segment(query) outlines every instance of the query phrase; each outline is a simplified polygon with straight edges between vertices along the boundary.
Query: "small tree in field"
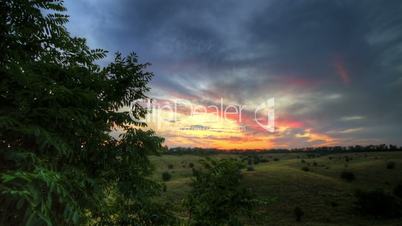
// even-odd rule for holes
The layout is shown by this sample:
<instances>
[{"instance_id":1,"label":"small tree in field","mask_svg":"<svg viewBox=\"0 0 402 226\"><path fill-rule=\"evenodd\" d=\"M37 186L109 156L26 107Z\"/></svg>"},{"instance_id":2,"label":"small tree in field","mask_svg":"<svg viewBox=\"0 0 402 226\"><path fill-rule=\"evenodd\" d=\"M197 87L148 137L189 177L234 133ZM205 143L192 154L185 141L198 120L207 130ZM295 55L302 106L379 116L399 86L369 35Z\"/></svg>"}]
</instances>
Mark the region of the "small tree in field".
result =
<instances>
[{"instance_id":1,"label":"small tree in field","mask_svg":"<svg viewBox=\"0 0 402 226\"><path fill-rule=\"evenodd\" d=\"M299 207L295 207L294 212L296 219L297 222L300 222L304 214L304 211Z\"/></svg>"},{"instance_id":2,"label":"small tree in field","mask_svg":"<svg viewBox=\"0 0 402 226\"><path fill-rule=\"evenodd\" d=\"M394 169L396 164L394 163L396 162L391 161L389 162L387 162L386 168L391 170Z\"/></svg>"},{"instance_id":3,"label":"small tree in field","mask_svg":"<svg viewBox=\"0 0 402 226\"><path fill-rule=\"evenodd\" d=\"M344 180L350 182L354 181L356 178L354 173L349 171L342 171L340 177Z\"/></svg>"},{"instance_id":4,"label":"small tree in field","mask_svg":"<svg viewBox=\"0 0 402 226\"><path fill-rule=\"evenodd\" d=\"M192 190L189 195L186 202L189 213L189 219L190 225L242 225L239 219L239 214L251 215L255 201L254 196L249 190L242 186L241 181L241 169L245 168L242 163L236 160L223 159L219 160L214 160L208 159L200 162L205 170L194 170L195 177L192 183Z\"/></svg>"},{"instance_id":5,"label":"small tree in field","mask_svg":"<svg viewBox=\"0 0 402 226\"><path fill-rule=\"evenodd\" d=\"M63 13L65 9L61 0L7 0L0 3L0 129L0 225L82 225L86 224L109 225L165 225L171 218L164 208L152 201L152 197L160 192L162 187L148 178L152 168L147 156L151 154L157 154L162 148L162 138L155 136L153 132L138 129L145 124L137 123L134 129L128 113L120 110L131 102L145 97L152 74L146 71L148 64L139 63L136 54L125 57L117 53L113 62L102 68L94 62L106 56L106 51L99 49L89 49L84 39L70 36L63 25L69 20ZM145 117L146 111L138 105L133 113L134 117L138 119ZM109 133L116 129L124 131L118 140Z\"/></svg>"},{"instance_id":6,"label":"small tree in field","mask_svg":"<svg viewBox=\"0 0 402 226\"><path fill-rule=\"evenodd\" d=\"M169 181L170 180L172 176L169 172L166 171L162 173L162 180L165 181Z\"/></svg>"}]
</instances>

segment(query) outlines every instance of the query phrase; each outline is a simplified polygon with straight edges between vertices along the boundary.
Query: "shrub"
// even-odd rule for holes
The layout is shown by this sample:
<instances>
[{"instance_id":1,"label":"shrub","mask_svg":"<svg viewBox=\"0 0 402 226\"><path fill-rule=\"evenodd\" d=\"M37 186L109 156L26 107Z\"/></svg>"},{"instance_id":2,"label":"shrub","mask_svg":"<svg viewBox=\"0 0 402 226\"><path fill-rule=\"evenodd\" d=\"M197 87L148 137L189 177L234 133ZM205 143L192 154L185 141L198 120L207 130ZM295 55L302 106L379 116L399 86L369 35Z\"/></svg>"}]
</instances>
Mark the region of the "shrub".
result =
<instances>
[{"instance_id":1,"label":"shrub","mask_svg":"<svg viewBox=\"0 0 402 226\"><path fill-rule=\"evenodd\" d=\"M316 166L318 165L317 162L313 162L313 166L317 167Z\"/></svg>"},{"instance_id":2,"label":"shrub","mask_svg":"<svg viewBox=\"0 0 402 226\"><path fill-rule=\"evenodd\" d=\"M166 171L162 173L162 180L165 181L169 181L171 178L172 177L170 173Z\"/></svg>"},{"instance_id":3,"label":"shrub","mask_svg":"<svg viewBox=\"0 0 402 226\"><path fill-rule=\"evenodd\" d=\"M194 164L190 162L189 165L190 168L193 168L194 166Z\"/></svg>"},{"instance_id":4,"label":"shrub","mask_svg":"<svg viewBox=\"0 0 402 226\"><path fill-rule=\"evenodd\" d=\"M279 158L274 158L274 161L279 161Z\"/></svg>"},{"instance_id":5,"label":"shrub","mask_svg":"<svg viewBox=\"0 0 402 226\"><path fill-rule=\"evenodd\" d=\"M256 155L255 157L254 155L254 164L256 165L260 163L261 161L261 160L260 156Z\"/></svg>"},{"instance_id":6,"label":"shrub","mask_svg":"<svg viewBox=\"0 0 402 226\"><path fill-rule=\"evenodd\" d=\"M355 194L356 200L355 204L358 211L363 214L368 215L380 217L392 218L401 216L401 210L402 206L399 200L394 196L383 191L379 190L369 191L368 192L362 191L357 191Z\"/></svg>"},{"instance_id":7,"label":"shrub","mask_svg":"<svg viewBox=\"0 0 402 226\"><path fill-rule=\"evenodd\" d=\"M394 195L402 199L402 182L400 183L394 188L393 193Z\"/></svg>"},{"instance_id":8,"label":"shrub","mask_svg":"<svg viewBox=\"0 0 402 226\"><path fill-rule=\"evenodd\" d=\"M336 207L340 205L336 202L334 201L331 201L330 204L332 207Z\"/></svg>"},{"instance_id":9,"label":"shrub","mask_svg":"<svg viewBox=\"0 0 402 226\"><path fill-rule=\"evenodd\" d=\"M388 162L386 166L387 169L394 169L396 164L394 163L396 162L390 161L392 162Z\"/></svg>"},{"instance_id":10,"label":"shrub","mask_svg":"<svg viewBox=\"0 0 402 226\"><path fill-rule=\"evenodd\" d=\"M190 225L242 225L239 215L243 215L252 216L254 212L255 203L262 202L254 199L255 195L243 185L241 178L241 169L245 167L241 162L231 159L226 159L216 160L208 159L205 161L201 161L202 170L197 170L193 169L195 177L191 185L192 189L185 201L185 205L188 211L189 217L188 221Z\"/></svg>"},{"instance_id":11,"label":"shrub","mask_svg":"<svg viewBox=\"0 0 402 226\"><path fill-rule=\"evenodd\" d=\"M303 210L299 207L295 207L294 212L296 219L297 222L300 222L302 217L304 214Z\"/></svg>"},{"instance_id":12,"label":"shrub","mask_svg":"<svg viewBox=\"0 0 402 226\"><path fill-rule=\"evenodd\" d=\"M309 167L305 166L301 168L303 169L302 170L306 172L310 171Z\"/></svg>"},{"instance_id":13,"label":"shrub","mask_svg":"<svg viewBox=\"0 0 402 226\"><path fill-rule=\"evenodd\" d=\"M174 168L173 164L168 164L168 169L173 169Z\"/></svg>"},{"instance_id":14,"label":"shrub","mask_svg":"<svg viewBox=\"0 0 402 226\"><path fill-rule=\"evenodd\" d=\"M247 171L254 171L255 170L253 166L248 166L247 169Z\"/></svg>"},{"instance_id":15,"label":"shrub","mask_svg":"<svg viewBox=\"0 0 402 226\"><path fill-rule=\"evenodd\" d=\"M301 163L305 164L303 163L305 163L307 162L303 159L302 158Z\"/></svg>"},{"instance_id":16,"label":"shrub","mask_svg":"<svg viewBox=\"0 0 402 226\"><path fill-rule=\"evenodd\" d=\"M248 164L248 165L252 165L253 163L253 159L250 157L249 156L247 160Z\"/></svg>"},{"instance_id":17,"label":"shrub","mask_svg":"<svg viewBox=\"0 0 402 226\"><path fill-rule=\"evenodd\" d=\"M347 171L343 171L340 176L343 179L349 182L354 181L356 178L353 172Z\"/></svg>"}]
</instances>

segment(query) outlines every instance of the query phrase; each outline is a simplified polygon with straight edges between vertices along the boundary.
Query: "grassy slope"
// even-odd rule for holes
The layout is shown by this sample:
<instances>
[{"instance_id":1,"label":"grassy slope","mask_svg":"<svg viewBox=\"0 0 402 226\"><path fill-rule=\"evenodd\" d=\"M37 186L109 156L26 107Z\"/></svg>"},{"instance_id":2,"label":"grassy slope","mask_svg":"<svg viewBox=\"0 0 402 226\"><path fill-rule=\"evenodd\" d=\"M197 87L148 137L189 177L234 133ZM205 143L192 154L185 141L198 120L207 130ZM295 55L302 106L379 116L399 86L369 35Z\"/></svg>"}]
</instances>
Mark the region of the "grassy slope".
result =
<instances>
[{"instance_id":1,"label":"grassy slope","mask_svg":"<svg viewBox=\"0 0 402 226\"><path fill-rule=\"evenodd\" d=\"M380 189L391 190L395 184L402 180L402 153L352 153L350 154L339 154L310 158L303 154L281 154L263 155L271 162L255 165L255 171L244 172L244 182L256 192L260 198L270 199L275 198L270 206L258 210L260 216L257 222L251 221L249 225L315 225L319 226L332 225L360 225L364 226L375 225L401 225L401 220L382 220L356 215L353 206L353 192L357 189ZM188 184L191 180L191 168L187 165L191 162L198 168L197 162L203 157L189 155L175 156L166 155L152 158L156 167L155 178L160 179L162 171L169 171L173 176L171 181L166 182L167 188L163 200L171 203L173 208L181 217L185 218L185 214L181 207L181 201L189 190ZM352 182L347 182L340 179L339 175L343 170L352 171L356 176L356 180ZM305 213L302 223L296 223L292 210L297 206L301 207ZM387 161L396 161L396 168L392 170L386 169ZM226 155L215 155L211 158L241 157ZM300 169L306 165L311 171L305 172ZM173 169L168 169L169 164L173 164ZM280 161L271 161L276 157ZM347 162L345 156L351 159ZM301 159L307 161L302 164Z\"/></svg>"}]
</instances>

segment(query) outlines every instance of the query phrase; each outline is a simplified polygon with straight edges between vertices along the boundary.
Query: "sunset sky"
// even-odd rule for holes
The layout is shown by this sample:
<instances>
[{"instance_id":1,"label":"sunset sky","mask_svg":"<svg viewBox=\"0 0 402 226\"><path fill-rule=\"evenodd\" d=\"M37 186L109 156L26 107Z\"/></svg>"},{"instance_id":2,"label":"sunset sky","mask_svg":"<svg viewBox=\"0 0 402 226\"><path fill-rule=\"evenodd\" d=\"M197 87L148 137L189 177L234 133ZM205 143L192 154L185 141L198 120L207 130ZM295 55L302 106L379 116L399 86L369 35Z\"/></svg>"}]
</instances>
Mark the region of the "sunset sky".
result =
<instances>
[{"instance_id":1,"label":"sunset sky","mask_svg":"<svg viewBox=\"0 0 402 226\"><path fill-rule=\"evenodd\" d=\"M141 62L153 63L149 70L154 72L150 95L161 106L171 106L175 102L180 102L175 116L165 109L154 110L160 117L149 124L157 133L166 138L167 146L210 147L226 149L233 148L283 148L332 145L378 144L382 143L402 145L402 0L376 1L372 0L340 1L249 0L245 1L203 0L82 0L78 1L66 1L70 21L68 28L72 34L85 37L92 48L103 48L112 52L120 51L125 54L136 51ZM254 114L257 107L264 106L270 98L275 98L275 132L266 131L260 124L267 124L266 107ZM227 111L231 113L227 118L222 117L222 107L243 106L241 121L233 108ZM201 109L207 108L206 112L200 110L192 114L190 107ZM112 53L101 64L112 60ZM217 111L207 106L218 106Z\"/></svg>"}]
</instances>

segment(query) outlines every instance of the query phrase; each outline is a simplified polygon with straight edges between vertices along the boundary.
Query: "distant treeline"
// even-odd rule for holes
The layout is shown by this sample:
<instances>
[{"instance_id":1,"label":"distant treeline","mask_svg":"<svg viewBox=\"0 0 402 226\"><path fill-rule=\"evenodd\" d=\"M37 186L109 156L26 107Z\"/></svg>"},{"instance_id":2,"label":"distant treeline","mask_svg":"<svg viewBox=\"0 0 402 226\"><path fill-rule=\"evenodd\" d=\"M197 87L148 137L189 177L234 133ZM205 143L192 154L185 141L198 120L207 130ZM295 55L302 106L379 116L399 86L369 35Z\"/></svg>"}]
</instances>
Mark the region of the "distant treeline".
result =
<instances>
[{"instance_id":1,"label":"distant treeline","mask_svg":"<svg viewBox=\"0 0 402 226\"><path fill-rule=\"evenodd\" d=\"M204 148L196 147L192 148L188 147L179 147L169 148L166 154L194 154L198 155L219 154L242 154L246 153L249 154L256 153L260 154L269 153L269 154L276 153L305 153L303 152L322 154L338 153L355 152L368 152L391 151L402 151L402 146L381 144L379 145L370 145L362 146L364 145L346 146L332 146L296 148L288 149L228 149Z\"/></svg>"}]
</instances>

